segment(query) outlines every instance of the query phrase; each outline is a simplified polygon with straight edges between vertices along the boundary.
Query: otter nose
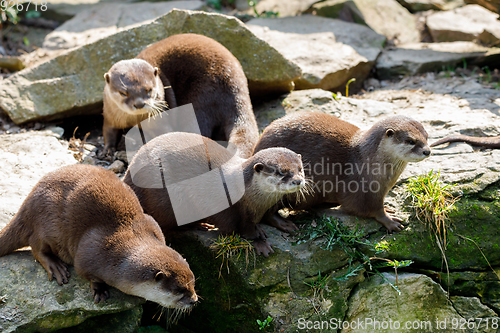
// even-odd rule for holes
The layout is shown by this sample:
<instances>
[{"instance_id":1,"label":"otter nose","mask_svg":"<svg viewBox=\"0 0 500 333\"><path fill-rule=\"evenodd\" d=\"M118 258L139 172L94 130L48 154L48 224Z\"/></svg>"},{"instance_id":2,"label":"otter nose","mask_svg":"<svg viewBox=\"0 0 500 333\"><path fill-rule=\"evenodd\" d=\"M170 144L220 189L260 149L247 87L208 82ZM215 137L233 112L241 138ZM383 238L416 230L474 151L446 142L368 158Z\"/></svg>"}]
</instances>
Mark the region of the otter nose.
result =
<instances>
[{"instance_id":1,"label":"otter nose","mask_svg":"<svg viewBox=\"0 0 500 333\"><path fill-rule=\"evenodd\" d=\"M300 179L295 179L297 180L293 180L292 183L294 185L300 185L302 184L302 180Z\"/></svg>"},{"instance_id":2,"label":"otter nose","mask_svg":"<svg viewBox=\"0 0 500 333\"><path fill-rule=\"evenodd\" d=\"M134 105L135 108L138 109L142 109L145 105L144 101L140 100L138 101L136 101Z\"/></svg>"},{"instance_id":3,"label":"otter nose","mask_svg":"<svg viewBox=\"0 0 500 333\"><path fill-rule=\"evenodd\" d=\"M195 293L190 299L190 305L194 305L198 300L198 297Z\"/></svg>"},{"instance_id":4,"label":"otter nose","mask_svg":"<svg viewBox=\"0 0 500 333\"><path fill-rule=\"evenodd\" d=\"M430 149L428 150L424 150L423 153L425 156L429 156L431 152Z\"/></svg>"}]
</instances>

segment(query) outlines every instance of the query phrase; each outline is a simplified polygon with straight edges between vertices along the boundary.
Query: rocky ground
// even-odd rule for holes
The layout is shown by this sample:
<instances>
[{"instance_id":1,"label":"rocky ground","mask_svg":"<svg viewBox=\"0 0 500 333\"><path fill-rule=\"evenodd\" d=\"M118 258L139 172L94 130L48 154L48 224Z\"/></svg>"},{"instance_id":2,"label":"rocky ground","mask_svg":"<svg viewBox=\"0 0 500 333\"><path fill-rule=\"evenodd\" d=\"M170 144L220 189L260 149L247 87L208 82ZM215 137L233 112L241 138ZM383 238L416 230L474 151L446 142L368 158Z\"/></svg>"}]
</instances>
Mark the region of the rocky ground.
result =
<instances>
[{"instance_id":1,"label":"rocky ground","mask_svg":"<svg viewBox=\"0 0 500 333\"><path fill-rule=\"evenodd\" d=\"M243 18L245 24L231 16L184 11L199 9L211 12L221 2L179 1L148 3L82 3L77 6L54 4L51 20L61 19L61 25L38 42L38 50L19 56L28 68L13 75L4 69L0 83L0 105L3 110L0 120L0 228L8 223L40 176L63 165L81 162L102 165L121 175L126 167L126 154L118 152L113 161L96 159L95 152L102 143L101 118L103 75L116 60L135 56L143 47L167 35L184 32L203 33L223 43L240 61L247 75L260 130L274 119L299 110L331 113L364 129L392 114L405 114L421 121L429 134L429 142L454 133L482 136L500 136L500 87L498 81L498 42L500 37L498 15L474 4L466 6L461 0L377 1L295 1L261 0L254 9L263 17L279 11L279 18L249 17L256 12L244 1L222 3L222 12ZM334 207L292 216L305 230L309 224L319 225L322 215L337 217L346 233L359 229L356 239L365 244L341 241L327 249L321 238L296 244L299 236L285 234L266 227L276 253L267 258L230 258L227 268L209 247L217 235L213 232L180 233L169 242L187 258L197 278L197 287L203 300L196 308L169 331L198 332L255 332L259 330L256 320L273 319L266 331L294 332L312 325L308 331L327 331L320 321L395 321L421 326L414 331L426 332L422 325L431 323L433 331L497 332L500 312L500 254L498 250L500 223L500 151L479 149L459 143L434 149L431 157L419 163L410 163L386 201L405 219L406 230L389 236L374 220L346 216ZM82 331L136 332L142 315L142 331L152 330L145 325L166 325L151 320L156 308L142 302L115 291L106 305L92 305L88 283L72 275L71 284L60 287L47 281L46 274L27 252L0 257L0 332L25 332L78 329ZM439 248L432 232L414 217L403 190L410 177L438 170L443 183L454 184L453 193L461 197L450 214L447 249ZM404 269L374 268L359 258L360 254L413 263ZM336 331L374 332L372 328L339 327ZM372 250L376 245L386 250L376 254ZM445 250L447 269L441 250ZM388 332L404 331L393 327Z\"/></svg>"}]
</instances>

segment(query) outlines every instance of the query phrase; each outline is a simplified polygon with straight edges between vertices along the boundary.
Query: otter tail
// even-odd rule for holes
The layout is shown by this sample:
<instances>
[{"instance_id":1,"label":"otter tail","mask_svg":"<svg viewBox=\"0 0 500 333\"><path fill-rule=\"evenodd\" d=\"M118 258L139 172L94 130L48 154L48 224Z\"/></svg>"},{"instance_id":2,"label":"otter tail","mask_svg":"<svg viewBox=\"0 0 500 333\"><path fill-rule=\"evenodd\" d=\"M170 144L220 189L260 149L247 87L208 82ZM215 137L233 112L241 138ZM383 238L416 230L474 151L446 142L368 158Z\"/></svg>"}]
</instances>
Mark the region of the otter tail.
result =
<instances>
[{"instance_id":1,"label":"otter tail","mask_svg":"<svg viewBox=\"0 0 500 333\"><path fill-rule=\"evenodd\" d=\"M26 227L23 222L20 216L21 210L14 217L7 226L0 230L0 257L8 254L13 252L18 249L29 245L28 241L29 237L28 233L30 232Z\"/></svg>"},{"instance_id":2,"label":"otter tail","mask_svg":"<svg viewBox=\"0 0 500 333\"><path fill-rule=\"evenodd\" d=\"M447 137L446 137L435 142L430 145L430 147L438 146L445 143L460 142L464 142L473 145L486 148L496 149L500 148L500 136L492 137L475 137L463 135L452 135Z\"/></svg>"}]
</instances>

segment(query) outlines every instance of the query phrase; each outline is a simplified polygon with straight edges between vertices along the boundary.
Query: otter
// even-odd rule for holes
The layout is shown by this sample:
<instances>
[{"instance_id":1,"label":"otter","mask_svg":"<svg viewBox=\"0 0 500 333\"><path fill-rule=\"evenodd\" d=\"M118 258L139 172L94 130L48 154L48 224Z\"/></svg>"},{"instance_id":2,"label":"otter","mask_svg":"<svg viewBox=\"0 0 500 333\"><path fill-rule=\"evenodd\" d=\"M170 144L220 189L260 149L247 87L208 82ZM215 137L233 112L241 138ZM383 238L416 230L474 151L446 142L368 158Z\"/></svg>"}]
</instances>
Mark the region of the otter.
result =
<instances>
[{"instance_id":1,"label":"otter","mask_svg":"<svg viewBox=\"0 0 500 333\"><path fill-rule=\"evenodd\" d=\"M431 144L430 147L434 147L445 143L460 142L464 142L475 146L492 149L496 149L500 148L500 136L492 137L475 137L464 135L452 135L441 139Z\"/></svg>"},{"instance_id":2,"label":"otter","mask_svg":"<svg viewBox=\"0 0 500 333\"><path fill-rule=\"evenodd\" d=\"M305 183L302 161L299 155L286 148L274 148L263 150L248 159L243 159L211 139L193 133L173 132L158 136L142 146L133 158L123 180L133 189L146 213L152 215L165 233L179 225L195 223L206 223L214 225L224 234L237 233L247 239L252 240L257 253L267 256L274 251L266 239L267 235L258 224L267 210L278 202L284 194L300 195Z\"/></svg>"},{"instance_id":3,"label":"otter","mask_svg":"<svg viewBox=\"0 0 500 333\"><path fill-rule=\"evenodd\" d=\"M103 154L110 154L115 149L123 129L129 128L139 123L147 117L155 115L162 108L172 108L191 103L195 111L201 135L220 141L228 141L236 146L238 156L245 158L249 158L258 139L258 130L250 99L247 80L240 63L224 46L211 38L195 34L180 34L171 36L156 43L143 50L135 59L121 61L115 64L105 76L104 102L103 113L104 118L103 133L105 144Z\"/></svg>"},{"instance_id":4,"label":"otter","mask_svg":"<svg viewBox=\"0 0 500 333\"><path fill-rule=\"evenodd\" d=\"M22 247L31 246L32 255L46 269L50 282L54 277L59 285L67 283L70 276L67 265L74 265L77 274L90 281L91 289L95 303L102 302L109 298L108 286L112 286L125 293L141 297L159 304L164 307L171 307L182 310L188 310L198 299L194 288L195 278L188 264L179 253L166 245L164 236L155 220L150 216L145 214L134 192L112 172L103 168L89 165L72 165L63 167L44 176L35 186L23 203L19 211L5 228L0 231L0 257L8 254Z\"/></svg>"},{"instance_id":5,"label":"otter","mask_svg":"<svg viewBox=\"0 0 500 333\"><path fill-rule=\"evenodd\" d=\"M273 121L264 131L255 149L255 153L277 146L286 147L302 155L307 177L314 182L313 190L306 194L306 199L296 203L292 202L291 206L296 209L307 209L322 203L340 204L342 209L348 213L363 217L373 217L391 232L403 230L402 219L387 214L395 212L384 209L384 199L389 190L393 187L408 162L418 162L429 156L431 152L427 142L428 134L419 122L404 116L393 116L380 121L364 132L356 126L331 115L307 111L295 113ZM271 211L268 215L275 219L281 219Z\"/></svg>"}]
</instances>

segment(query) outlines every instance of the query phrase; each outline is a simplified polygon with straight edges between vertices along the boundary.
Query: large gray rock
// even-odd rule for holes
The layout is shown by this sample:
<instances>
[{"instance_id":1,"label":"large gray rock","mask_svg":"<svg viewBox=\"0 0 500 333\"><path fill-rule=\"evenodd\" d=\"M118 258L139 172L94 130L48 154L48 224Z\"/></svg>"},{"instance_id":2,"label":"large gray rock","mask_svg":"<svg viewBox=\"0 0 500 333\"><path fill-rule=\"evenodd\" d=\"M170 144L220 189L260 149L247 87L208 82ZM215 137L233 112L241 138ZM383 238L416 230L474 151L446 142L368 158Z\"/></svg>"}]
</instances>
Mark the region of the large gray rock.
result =
<instances>
[{"instance_id":1,"label":"large gray rock","mask_svg":"<svg viewBox=\"0 0 500 333\"><path fill-rule=\"evenodd\" d=\"M498 49L484 47L471 42L452 42L444 43L419 43L400 45L396 48L384 50L382 54L377 61L376 68L377 74L379 78L384 79L397 78L406 75L413 75L419 73L438 71L449 68L453 69L459 65L463 65L464 59L468 65L474 64L480 66L487 64L491 61L495 62L499 59L500 53Z\"/></svg>"},{"instance_id":2,"label":"large gray rock","mask_svg":"<svg viewBox=\"0 0 500 333\"><path fill-rule=\"evenodd\" d=\"M406 273L401 273L396 276L392 273L383 273L383 277L377 276L363 282L356 288L349 301L349 310L344 321L356 324L360 322L365 325L361 327L347 327L341 332L372 332L376 331L393 332L409 331L430 332L434 331L445 332L457 332L460 328L460 322L471 319L471 327L459 331L469 332L497 332L496 328L491 327L491 319L499 320L499 317L490 317L489 328L486 327L486 321L478 319L483 317L462 317L454 306L455 301L449 302L446 293L441 286L425 275ZM477 301L474 310L462 313L484 314L480 310L486 307ZM456 301L462 311L464 305L468 303L474 303L474 300L465 300L461 298ZM490 310L485 313L495 316L494 312ZM396 285L400 292L394 289Z\"/></svg>"},{"instance_id":3,"label":"large gray rock","mask_svg":"<svg viewBox=\"0 0 500 333\"><path fill-rule=\"evenodd\" d=\"M62 166L76 163L76 160L68 150L66 144L58 140L59 136L62 132L62 128L57 128L52 131L48 130L40 132L31 132L16 134L4 134L0 135L0 189L1 196L0 205L0 229L4 227L13 217L26 197L31 191L33 187L43 175Z\"/></svg>"},{"instance_id":4,"label":"large gray rock","mask_svg":"<svg viewBox=\"0 0 500 333\"><path fill-rule=\"evenodd\" d=\"M450 10L464 5L464 0L397 0L401 5L408 9L411 13L430 10Z\"/></svg>"},{"instance_id":5,"label":"large gray rock","mask_svg":"<svg viewBox=\"0 0 500 333\"><path fill-rule=\"evenodd\" d=\"M126 329L130 326L137 328L142 312L140 305L145 301L137 297L124 294L114 288L110 288L110 297L105 303L94 304L89 281L76 275L74 268L70 268L71 276L67 285L59 286L55 280L49 282L47 273L39 263L35 261L29 251L21 251L0 258L0 296L5 299L0 306L0 331L5 333L14 332L47 332L77 325L83 322L88 318L108 314L108 320L112 320L116 313L127 311L128 319L122 318L121 327L113 327L111 332L134 332ZM109 314L114 314L111 318Z\"/></svg>"},{"instance_id":6,"label":"large gray rock","mask_svg":"<svg viewBox=\"0 0 500 333\"><path fill-rule=\"evenodd\" d=\"M173 10L168 14L163 16L150 23L129 29L97 41L66 52L51 60L34 67L23 70L0 82L0 106L5 109L14 122L21 123L38 119L55 119L73 115L101 112L102 93L104 86L103 74L117 61L134 57L148 45L174 34L189 32L203 34L218 41L229 49L240 61L248 79L251 93L260 94L291 91L293 82L301 73L300 68L286 59L277 51L251 33L238 19L218 14L177 10Z\"/></svg>"},{"instance_id":7,"label":"large gray rock","mask_svg":"<svg viewBox=\"0 0 500 333\"><path fill-rule=\"evenodd\" d=\"M255 7L256 12L260 14L270 12L277 13L279 17L295 16L299 15L307 10L310 6L319 1L320 0L259 0L261 1L256 1L257 3ZM249 14L254 14L254 8L247 8L250 6L246 5L245 12ZM247 0L243 1L248 4Z\"/></svg>"},{"instance_id":8,"label":"large gray rock","mask_svg":"<svg viewBox=\"0 0 500 333\"><path fill-rule=\"evenodd\" d=\"M500 40L500 22L497 20L499 15L484 8L478 5L467 5L467 6L444 12L438 12L428 16L426 22L428 28L435 42L468 41L480 40L484 43L494 45L498 44Z\"/></svg>"},{"instance_id":9,"label":"large gray rock","mask_svg":"<svg viewBox=\"0 0 500 333\"><path fill-rule=\"evenodd\" d=\"M44 49L67 49L91 43L120 31L128 29L135 25L143 24L167 13L174 8L178 9L195 10L201 8L205 3L201 1L169 1L165 2L143 2L130 4L124 3L100 3L96 4L90 9L82 11L46 36L43 45Z\"/></svg>"},{"instance_id":10,"label":"large gray rock","mask_svg":"<svg viewBox=\"0 0 500 333\"><path fill-rule=\"evenodd\" d=\"M311 6L311 10L318 15L334 18L341 18L349 21L367 25L378 33L383 35L397 43L406 43L419 42L420 38L415 19L412 14L395 0L328 0Z\"/></svg>"},{"instance_id":11,"label":"large gray rock","mask_svg":"<svg viewBox=\"0 0 500 333\"><path fill-rule=\"evenodd\" d=\"M356 82L351 87L355 89L360 87L363 80L367 77L385 42L385 37L377 34L370 29L360 25L345 22L338 20L325 18L309 15L274 19L254 19L246 23L250 30L273 46L288 59L298 64L301 68L303 73L301 77L295 80L296 89L304 89L319 88L334 91L338 89L344 91L346 82L352 78L356 78Z\"/></svg>"}]
</instances>

